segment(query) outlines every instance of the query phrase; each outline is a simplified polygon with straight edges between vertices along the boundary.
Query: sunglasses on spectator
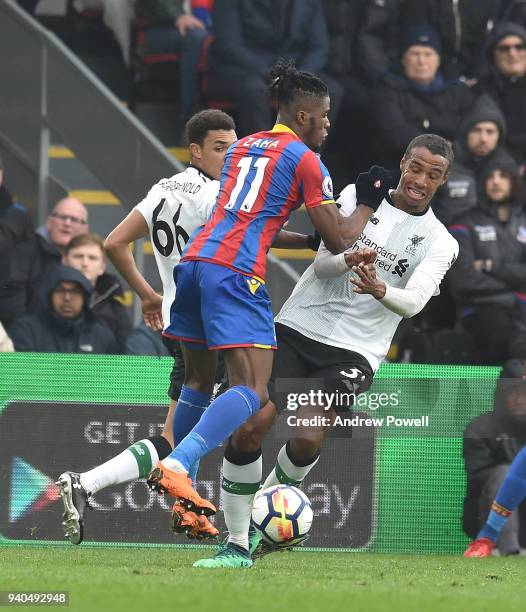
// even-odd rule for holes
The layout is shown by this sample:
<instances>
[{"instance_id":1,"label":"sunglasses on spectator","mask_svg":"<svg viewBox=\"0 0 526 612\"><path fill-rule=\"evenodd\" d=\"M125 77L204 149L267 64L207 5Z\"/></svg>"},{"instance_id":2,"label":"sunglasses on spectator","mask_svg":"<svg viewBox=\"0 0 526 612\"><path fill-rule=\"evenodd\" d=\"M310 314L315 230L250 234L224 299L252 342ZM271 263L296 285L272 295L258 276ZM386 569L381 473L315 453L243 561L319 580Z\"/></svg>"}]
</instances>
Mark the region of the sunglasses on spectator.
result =
<instances>
[{"instance_id":1,"label":"sunglasses on spectator","mask_svg":"<svg viewBox=\"0 0 526 612\"><path fill-rule=\"evenodd\" d=\"M526 50L526 43L520 43L516 44L508 44L498 45L496 48L497 51L501 53L508 53L514 50L518 51L522 51Z\"/></svg>"},{"instance_id":2,"label":"sunglasses on spectator","mask_svg":"<svg viewBox=\"0 0 526 612\"><path fill-rule=\"evenodd\" d=\"M72 224L85 225L88 223L84 220L74 216L61 214L59 213L51 213L51 215L50 216L59 220L65 222L69 220Z\"/></svg>"}]
</instances>

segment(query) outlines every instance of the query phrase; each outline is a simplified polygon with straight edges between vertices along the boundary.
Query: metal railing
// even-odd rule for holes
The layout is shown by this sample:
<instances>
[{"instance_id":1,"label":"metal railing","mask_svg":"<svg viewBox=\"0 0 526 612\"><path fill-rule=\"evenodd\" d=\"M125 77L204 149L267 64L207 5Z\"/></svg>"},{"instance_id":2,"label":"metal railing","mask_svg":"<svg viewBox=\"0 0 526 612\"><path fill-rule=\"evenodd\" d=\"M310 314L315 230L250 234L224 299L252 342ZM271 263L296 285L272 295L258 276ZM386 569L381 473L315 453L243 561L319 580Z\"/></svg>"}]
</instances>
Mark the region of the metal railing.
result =
<instances>
[{"instance_id":1,"label":"metal railing","mask_svg":"<svg viewBox=\"0 0 526 612\"><path fill-rule=\"evenodd\" d=\"M48 153L51 132L63 144L69 147L103 185L115 193L126 208L131 208L157 180L183 169L182 165L165 151L163 146L86 66L52 33L47 30L11 0L0 0L0 147L38 179L36 193L36 217L40 223L48 215L50 176Z\"/></svg>"}]
</instances>

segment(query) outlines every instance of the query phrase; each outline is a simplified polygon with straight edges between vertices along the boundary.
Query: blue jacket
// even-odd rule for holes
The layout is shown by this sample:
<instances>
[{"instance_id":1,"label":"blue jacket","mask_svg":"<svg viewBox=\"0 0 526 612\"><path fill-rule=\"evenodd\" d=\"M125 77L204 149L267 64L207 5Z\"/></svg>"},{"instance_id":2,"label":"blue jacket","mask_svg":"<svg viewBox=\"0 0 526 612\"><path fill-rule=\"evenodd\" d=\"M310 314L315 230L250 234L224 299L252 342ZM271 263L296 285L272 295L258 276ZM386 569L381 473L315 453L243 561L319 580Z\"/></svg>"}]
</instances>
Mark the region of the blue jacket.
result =
<instances>
[{"instance_id":1,"label":"blue jacket","mask_svg":"<svg viewBox=\"0 0 526 612\"><path fill-rule=\"evenodd\" d=\"M292 6L289 32L282 38L277 27L273 0L223 0L215 3L213 16L214 40L209 57L210 70L214 75L229 79L256 74L263 76L278 58L295 59L297 69L318 73L324 70L328 60L330 47L324 12L321 0L290 0Z\"/></svg>"}]
</instances>

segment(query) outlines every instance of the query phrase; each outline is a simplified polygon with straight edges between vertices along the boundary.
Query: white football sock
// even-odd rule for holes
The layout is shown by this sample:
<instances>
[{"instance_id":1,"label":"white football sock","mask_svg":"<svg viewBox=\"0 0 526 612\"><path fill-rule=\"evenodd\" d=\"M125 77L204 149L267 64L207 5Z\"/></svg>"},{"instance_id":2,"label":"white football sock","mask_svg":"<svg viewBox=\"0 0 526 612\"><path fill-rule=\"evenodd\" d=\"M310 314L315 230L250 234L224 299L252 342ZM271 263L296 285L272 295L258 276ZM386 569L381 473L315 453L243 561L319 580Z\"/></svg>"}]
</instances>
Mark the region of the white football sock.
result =
<instances>
[{"instance_id":1,"label":"white football sock","mask_svg":"<svg viewBox=\"0 0 526 612\"><path fill-rule=\"evenodd\" d=\"M247 550L249 549L248 533L251 517L251 513L254 497L259 488L262 475L262 459L261 454L257 460L245 465L237 465L232 463L225 458L223 460L223 476L221 496L225 521L229 534L228 542L238 545Z\"/></svg>"},{"instance_id":2,"label":"white football sock","mask_svg":"<svg viewBox=\"0 0 526 612\"><path fill-rule=\"evenodd\" d=\"M91 495L111 485L115 485L132 481L147 476L159 460L157 450L150 440L144 439L135 443L124 451L101 465L94 468L87 472L80 474L80 481L85 490Z\"/></svg>"},{"instance_id":3,"label":"white football sock","mask_svg":"<svg viewBox=\"0 0 526 612\"><path fill-rule=\"evenodd\" d=\"M278 484L288 484L294 486L299 486L304 479L319 460L319 455L315 458L313 462L305 466L297 466L292 462L287 453L286 444L279 451L275 468L270 473L264 482L261 488L263 490Z\"/></svg>"}]
</instances>

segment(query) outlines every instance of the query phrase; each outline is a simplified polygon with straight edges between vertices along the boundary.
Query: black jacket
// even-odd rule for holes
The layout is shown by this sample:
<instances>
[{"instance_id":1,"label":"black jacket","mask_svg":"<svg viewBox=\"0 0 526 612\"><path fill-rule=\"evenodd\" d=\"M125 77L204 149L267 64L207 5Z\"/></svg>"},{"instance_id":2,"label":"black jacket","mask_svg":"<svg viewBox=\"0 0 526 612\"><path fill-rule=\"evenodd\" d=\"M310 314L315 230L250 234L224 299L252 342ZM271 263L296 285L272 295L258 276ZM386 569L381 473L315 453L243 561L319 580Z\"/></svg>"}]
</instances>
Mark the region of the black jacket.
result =
<instances>
[{"instance_id":1,"label":"black jacket","mask_svg":"<svg viewBox=\"0 0 526 612\"><path fill-rule=\"evenodd\" d=\"M17 317L9 329L9 334L15 346L16 351L50 352L57 353L91 353L108 354L117 352L117 342L112 332L105 323L95 320L88 305L91 293L91 285L80 272L67 266L58 266L47 280L46 285L42 289L43 294L42 298L46 297L46 306L40 313L24 315ZM84 292L84 307L80 316L74 320L61 318L51 309L51 292L61 280L73 281L80 285Z\"/></svg>"},{"instance_id":2,"label":"black jacket","mask_svg":"<svg viewBox=\"0 0 526 612\"><path fill-rule=\"evenodd\" d=\"M526 76L519 79L511 79L503 76L493 67L489 76L479 82L475 91L486 93L496 101L504 115L508 126L508 135L506 139L506 144L520 165L526 161L526 114L524 110L526 106Z\"/></svg>"},{"instance_id":3,"label":"black jacket","mask_svg":"<svg viewBox=\"0 0 526 612\"><path fill-rule=\"evenodd\" d=\"M500 73L492 62L488 75L479 81L474 89L475 94L485 93L493 98L501 110L507 122L507 130L506 145L520 165L526 162L526 114L524 110L526 106L526 75L520 78L509 78ZM521 26L514 23L501 23L495 27L486 47L488 59L492 61L494 46L507 35L516 35L526 40L526 30Z\"/></svg>"},{"instance_id":4,"label":"black jacket","mask_svg":"<svg viewBox=\"0 0 526 612\"><path fill-rule=\"evenodd\" d=\"M450 171L448 181L435 197L433 203L433 209L436 215L445 225L449 225L460 215L475 207L483 194L484 184L482 178L488 165L497 160L501 160L508 164L513 162L511 155L502 145L506 136L506 123L503 115L494 101L488 95L483 95L477 100L472 108L464 117L459 128L459 134L453 145L454 151L454 161ZM498 126L500 134L499 143L496 149L486 157L477 157L472 154L467 147L468 133L474 125L481 122L493 122Z\"/></svg>"},{"instance_id":5,"label":"black jacket","mask_svg":"<svg viewBox=\"0 0 526 612\"><path fill-rule=\"evenodd\" d=\"M375 148L377 161L388 168L397 168L407 145L415 137L421 134L430 132L435 133L449 140L456 138L461 121L473 103L472 93L466 85L457 81L446 81L431 91L420 88L413 82L401 76L390 73L383 78L373 93L372 122L375 138Z\"/></svg>"},{"instance_id":6,"label":"black jacket","mask_svg":"<svg viewBox=\"0 0 526 612\"><path fill-rule=\"evenodd\" d=\"M508 21L517 23L526 28L526 0L502 0L499 21Z\"/></svg>"},{"instance_id":7,"label":"black jacket","mask_svg":"<svg viewBox=\"0 0 526 612\"><path fill-rule=\"evenodd\" d=\"M404 34L410 26L426 23L432 26L440 36L442 43L442 65L447 77L458 76L475 77L485 72L486 61L483 42L487 31L488 22L496 20L497 7L494 0L459 0L459 21L455 19L452 0L369 0L358 36L358 59L364 76L374 82L397 65L400 59L401 43Z\"/></svg>"},{"instance_id":8,"label":"black jacket","mask_svg":"<svg viewBox=\"0 0 526 612\"><path fill-rule=\"evenodd\" d=\"M10 252L9 261L9 271L6 284L0 288L0 321L8 327L15 317L21 314L40 312L45 305L42 299L42 291L49 279L50 274L61 264L61 254L56 247L47 240L37 230L29 240L16 244Z\"/></svg>"},{"instance_id":9,"label":"black jacket","mask_svg":"<svg viewBox=\"0 0 526 612\"><path fill-rule=\"evenodd\" d=\"M357 33L362 22L363 8L368 0L324 0L324 5L327 27L330 39L330 53L326 71L331 75L337 78L345 78L353 71L355 60Z\"/></svg>"},{"instance_id":10,"label":"black jacket","mask_svg":"<svg viewBox=\"0 0 526 612\"><path fill-rule=\"evenodd\" d=\"M132 328L131 320L129 310L122 302L124 295L123 289L118 280L115 276L108 273L105 273L98 278L93 292L92 293L90 303L91 310L96 318L106 323L113 332L117 340L120 354L124 352L126 340Z\"/></svg>"},{"instance_id":11,"label":"black jacket","mask_svg":"<svg viewBox=\"0 0 526 612\"><path fill-rule=\"evenodd\" d=\"M33 226L28 214L22 206L14 202L10 193L3 183L0 187L0 251L7 249L20 242L30 239L34 231Z\"/></svg>"},{"instance_id":12,"label":"black jacket","mask_svg":"<svg viewBox=\"0 0 526 612\"><path fill-rule=\"evenodd\" d=\"M509 465L521 449L526 443L526 422L509 414L504 399L504 392L514 383L513 379L498 379L494 397L494 407L492 412L484 413L472 420L465 429L463 443L463 454L467 480L466 497L464 503L464 530L471 537L475 537L479 527L478 514L478 500L486 478L490 470L499 465Z\"/></svg>"},{"instance_id":13,"label":"black jacket","mask_svg":"<svg viewBox=\"0 0 526 612\"><path fill-rule=\"evenodd\" d=\"M491 304L499 307L514 308L517 301L516 293L526 290L526 212L520 204L513 205L511 219L506 223L500 222L497 217L497 205L486 203L460 216L449 229L459 243L459 259L449 273L449 281L452 294L464 314L478 304L483 305ZM473 264L475 260L491 259L494 263L491 272L476 271Z\"/></svg>"},{"instance_id":14,"label":"black jacket","mask_svg":"<svg viewBox=\"0 0 526 612\"><path fill-rule=\"evenodd\" d=\"M130 333L126 341L125 354L129 355L162 356L169 356L170 354L168 350L163 343L161 333L148 328L144 323L142 323Z\"/></svg>"}]
</instances>

